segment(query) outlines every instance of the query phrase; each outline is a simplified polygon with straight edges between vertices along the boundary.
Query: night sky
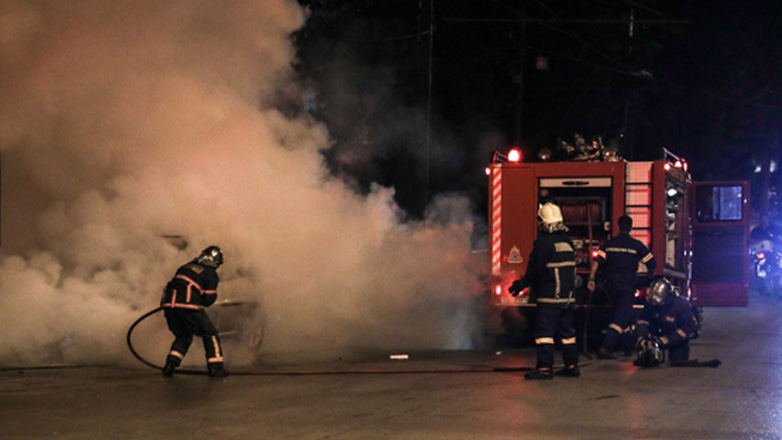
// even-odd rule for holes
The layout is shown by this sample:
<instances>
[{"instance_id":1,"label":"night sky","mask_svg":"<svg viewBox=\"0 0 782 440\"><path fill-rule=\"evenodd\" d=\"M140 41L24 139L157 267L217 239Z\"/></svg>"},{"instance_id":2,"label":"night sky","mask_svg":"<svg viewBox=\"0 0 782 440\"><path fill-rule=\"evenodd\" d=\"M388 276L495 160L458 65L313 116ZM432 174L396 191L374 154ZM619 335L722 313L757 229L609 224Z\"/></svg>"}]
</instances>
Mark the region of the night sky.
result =
<instances>
[{"instance_id":1,"label":"night sky","mask_svg":"<svg viewBox=\"0 0 782 440\"><path fill-rule=\"evenodd\" d=\"M754 173L757 167L779 161L782 150L779 143L782 81L780 73L782 1L739 2L728 0L677 1L655 0L430 0L317 0L299 0L312 10L306 26L294 36L299 56L296 66L308 90L304 108L329 126L334 148L324 153L331 170L362 192L369 191L373 182L396 188L395 200L413 217L421 217L428 201L444 192L468 196L478 216L484 213L486 184L483 172L493 150L521 146L530 161L541 148L555 148L561 139L571 143L575 132L619 148L623 157L634 160L659 159L663 147L689 159L694 180L752 179L754 208L758 208L759 192L764 176L773 188L780 183L776 173Z\"/></svg>"}]
</instances>

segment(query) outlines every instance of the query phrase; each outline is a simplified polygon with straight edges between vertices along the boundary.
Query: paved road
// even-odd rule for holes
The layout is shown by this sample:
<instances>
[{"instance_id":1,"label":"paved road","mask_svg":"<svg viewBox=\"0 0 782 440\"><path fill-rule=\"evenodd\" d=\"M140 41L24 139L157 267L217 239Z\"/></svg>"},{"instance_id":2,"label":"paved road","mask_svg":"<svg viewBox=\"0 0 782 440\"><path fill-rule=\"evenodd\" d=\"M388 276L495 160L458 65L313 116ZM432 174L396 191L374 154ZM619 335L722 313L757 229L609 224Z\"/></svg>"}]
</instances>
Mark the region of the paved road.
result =
<instances>
[{"instance_id":1,"label":"paved road","mask_svg":"<svg viewBox=\"0 0 782 440\"><path fill-rule=\"evenodd\" d=\"M580 379L560 378L545 382L526 382L521 371L507 371L503 368L532 366L534 354L530 349L476 352L412 353L408 361L389 361L386 354L355 356L340 362L286 366L302 370L346 370L475 369L483 372L441 372L385 374L237 375L220 380L196 375L178 375L170 380L147 368L88 367L0 371L0 439L14 439L442 439L782 439L782 317L782 303L753 296L750 308L706 308L703 337L694 342L692 356L701 359L719 358L724 362L721 368L662 368L639 370L628 361L599 360L585 366Z\"/></svg>"}]
</instances>

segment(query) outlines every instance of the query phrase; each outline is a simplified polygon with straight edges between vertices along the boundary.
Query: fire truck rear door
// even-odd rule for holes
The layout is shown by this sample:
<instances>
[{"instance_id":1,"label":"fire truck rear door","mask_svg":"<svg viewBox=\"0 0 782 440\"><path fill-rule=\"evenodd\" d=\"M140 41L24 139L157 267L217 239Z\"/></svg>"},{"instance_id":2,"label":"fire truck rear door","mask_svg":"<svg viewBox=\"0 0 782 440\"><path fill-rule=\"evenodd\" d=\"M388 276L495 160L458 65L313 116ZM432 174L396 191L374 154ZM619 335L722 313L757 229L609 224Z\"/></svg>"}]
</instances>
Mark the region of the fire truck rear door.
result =
<instances>
[{"instance_id":1,"label":"fire truck rear door","mask_svg":"<svg viewBox=\"0 0 782 440\"><path fill-rule=\"evenodd\" d=\"M693 227L692 248L692 296L694 304L698 306L744 306L748 305L749 271L748 238L750 214L748 181L721 181L717 182L694 182L690 189Z\"/></svg>"}]
</instances>

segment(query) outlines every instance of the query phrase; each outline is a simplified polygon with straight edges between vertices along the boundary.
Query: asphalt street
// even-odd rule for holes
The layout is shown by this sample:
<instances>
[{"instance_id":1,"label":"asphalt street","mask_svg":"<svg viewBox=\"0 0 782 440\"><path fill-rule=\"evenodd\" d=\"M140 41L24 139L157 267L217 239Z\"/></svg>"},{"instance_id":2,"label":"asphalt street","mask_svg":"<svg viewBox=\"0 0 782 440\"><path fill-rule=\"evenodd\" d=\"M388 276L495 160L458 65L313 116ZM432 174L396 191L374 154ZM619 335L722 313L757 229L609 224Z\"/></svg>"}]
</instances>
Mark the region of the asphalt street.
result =
<instances>
[{"instance_id":1,"label":"asphalt street","mask_svg":"<svg viewBox=\"0 0 782 440\"><path fill-rule=\"evenodd\" d=\"M535 364L532 348L451 352L408 353L408 360L390 359L387 352L333 357L328 361L253 367L223 379L181 374L167 380L149 367L78 366L20 369L7 367L0 370L0 439L448 439L782 439L782 301L753 295L747 308L705 308L702 337L693 342L692 357L704 360L718 358L723 362L720 368L638 368L629 359L584 361L581 378L557 378L551 381L531 382L523 380L523 370Z\"/></svg>"}]
</instances>

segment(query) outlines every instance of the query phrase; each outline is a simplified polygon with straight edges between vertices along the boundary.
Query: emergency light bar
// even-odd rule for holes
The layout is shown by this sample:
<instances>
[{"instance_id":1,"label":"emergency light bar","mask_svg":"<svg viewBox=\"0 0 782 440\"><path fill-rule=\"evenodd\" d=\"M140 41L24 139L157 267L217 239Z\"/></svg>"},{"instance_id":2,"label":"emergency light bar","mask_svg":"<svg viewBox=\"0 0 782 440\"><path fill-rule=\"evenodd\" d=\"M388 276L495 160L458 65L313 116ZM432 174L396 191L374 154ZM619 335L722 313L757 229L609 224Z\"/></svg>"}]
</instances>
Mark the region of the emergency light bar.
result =
<instances>
[{"instance_id":1,"label":"emergency light bar","mask_svg":"<svg viewBox=\"0 0 782 440\"><path fill-rule=\"evenodd\" d=\"M664 159L666 160L664 167L665 171L669 171L674 168L682 169L686 173L688 170L688 162L684 159L676 155L669 150L665 148L663 148Z\"/></svg>"},{"instance_id":2,"label":"emergency light bar","mask_svg":"<svg viewBox=\"0 0 782 440\"><path fill-rule=\"evenodd\" d=\"M517 147L514 147L509 150L507 154L501 152L497 150L494 151L492 163L502 163L506 162L515 163L521 162L522 158L522 154L521 149Z\"/></svg>"}]
</instances>

